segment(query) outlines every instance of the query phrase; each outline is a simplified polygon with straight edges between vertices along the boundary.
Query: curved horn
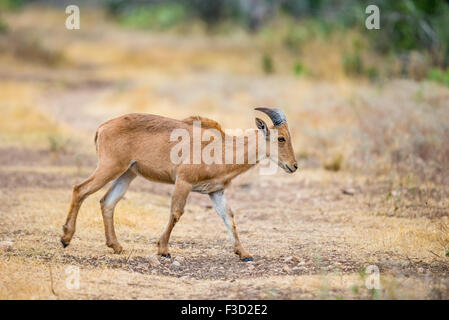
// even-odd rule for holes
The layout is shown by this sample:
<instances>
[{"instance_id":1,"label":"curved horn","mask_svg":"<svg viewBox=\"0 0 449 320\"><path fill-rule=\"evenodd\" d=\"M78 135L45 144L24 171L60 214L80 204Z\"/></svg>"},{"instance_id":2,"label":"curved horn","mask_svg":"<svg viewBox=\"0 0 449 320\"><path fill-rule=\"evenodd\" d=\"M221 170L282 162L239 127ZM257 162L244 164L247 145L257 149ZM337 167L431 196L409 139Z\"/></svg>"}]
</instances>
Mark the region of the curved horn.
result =
<instances>
[{"instance_id":1,"label":"curved horn","mask_svg":"<svg viewBox=\"0 0 449 320\"><path fill-rule=\"evenodd\" d=\"M262 107L258 107L254 109L263 112L269 116L272 121L274 125L274 126L278 126L287 121L284 113L281 109L275 108L268 108Z\"/></svg>"}]
</instances>

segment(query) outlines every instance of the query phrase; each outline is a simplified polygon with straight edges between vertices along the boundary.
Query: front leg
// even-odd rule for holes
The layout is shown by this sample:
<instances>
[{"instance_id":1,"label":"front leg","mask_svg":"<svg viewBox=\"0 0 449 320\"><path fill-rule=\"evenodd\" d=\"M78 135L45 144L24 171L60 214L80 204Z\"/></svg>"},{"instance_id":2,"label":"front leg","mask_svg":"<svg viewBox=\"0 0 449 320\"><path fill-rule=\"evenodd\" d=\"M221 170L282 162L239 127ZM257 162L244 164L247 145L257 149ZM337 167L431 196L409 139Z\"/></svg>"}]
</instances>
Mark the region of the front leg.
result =
<instances>
[{"instance_id":1,"label":"front leg","mask_svg":"<svg viewBox=\"0 0 449 320\"><path fill-rule=\"evenodd\" d=\"M241 260L246 261L253 261L252 257L243 247L240 242L235 225L233 212L229 206L227 206L224 191L218 191L209 194L210 198L217 212L223 220L227 228L233 242L234 248L234 252L239 256Z\"/></svg>"},{"instance_id":2,"label":"front leg","mask_svg":"<svg viewBox=\"0 0 449 320\"><path fill-rule=\"evenodd\" d=\"M192 188L190 184L180 179L177 179L172 197L171 206L171 210L169 220L165 228L165 229L157 243L158 249L158 254L166 257L171 258L168 250L168 244L171 232L174 226L179 220L183 213L187 198Z\"/></svg>"}]
</instances>

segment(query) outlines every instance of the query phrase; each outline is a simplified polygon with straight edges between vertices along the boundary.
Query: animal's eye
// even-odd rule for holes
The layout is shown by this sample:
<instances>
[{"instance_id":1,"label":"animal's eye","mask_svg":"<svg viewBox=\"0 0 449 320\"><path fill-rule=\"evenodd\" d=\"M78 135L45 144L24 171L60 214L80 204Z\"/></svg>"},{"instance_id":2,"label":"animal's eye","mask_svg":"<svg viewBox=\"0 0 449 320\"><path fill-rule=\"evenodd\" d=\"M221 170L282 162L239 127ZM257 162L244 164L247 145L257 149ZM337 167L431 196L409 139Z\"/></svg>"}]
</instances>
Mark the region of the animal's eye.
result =
<instances>
[{"instance_id":1,"label":"animal's eye","mask_svg":"<svg viewBox=\"0 0 449 320\"><path fill-rule=\"evenodd\" d=\"M283 137L279 137L278 140L280 142L285 142L285 138Z\"/></svg>"}]
</instances>

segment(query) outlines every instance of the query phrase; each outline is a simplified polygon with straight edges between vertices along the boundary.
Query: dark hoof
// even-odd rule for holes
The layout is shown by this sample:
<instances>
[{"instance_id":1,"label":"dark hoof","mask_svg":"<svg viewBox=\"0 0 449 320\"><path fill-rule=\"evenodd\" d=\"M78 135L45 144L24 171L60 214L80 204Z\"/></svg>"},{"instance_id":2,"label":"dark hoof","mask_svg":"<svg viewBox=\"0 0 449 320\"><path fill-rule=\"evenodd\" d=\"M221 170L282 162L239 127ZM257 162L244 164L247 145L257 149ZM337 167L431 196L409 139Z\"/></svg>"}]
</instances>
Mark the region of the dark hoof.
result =
<instances>
[{"instance_id":1,"label":"dark hoof","mask_svg":"<svg viewBox=\"0 0 449 320\"><path fill-rule=\"evenodd\" d=\"M61 238L60 237L60 241L64 249L65 248L70 244L68 244Z\"/></svg>"},{"instance_id":2,"label":"dark hoof","mask_svg":"<svg viewBox=\"0 0 449 320\"><path fill-rule=\"evenodd\" d=\"M171 255L169 254L161 254L161 256L169 259L171 258Z\"/></svg>"},{"instance_id":3,"label":"dark hoof","mask_svg":"<svg viewBox=\"0 0 449 320\"><path fill-rule=\"evenodd\" d=\"M255 260L251 257L245 257L247 258L243 258L240 260L246 262L253 261Z\"/></svg>"}]
</instances>

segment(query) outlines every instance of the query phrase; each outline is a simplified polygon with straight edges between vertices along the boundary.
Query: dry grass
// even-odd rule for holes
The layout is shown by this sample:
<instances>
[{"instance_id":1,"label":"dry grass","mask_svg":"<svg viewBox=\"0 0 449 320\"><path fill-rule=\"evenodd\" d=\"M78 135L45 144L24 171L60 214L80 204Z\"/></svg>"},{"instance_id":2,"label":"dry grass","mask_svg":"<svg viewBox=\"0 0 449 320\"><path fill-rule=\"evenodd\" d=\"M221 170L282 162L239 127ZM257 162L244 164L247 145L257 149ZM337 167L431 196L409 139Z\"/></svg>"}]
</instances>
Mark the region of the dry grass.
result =
<instances>
[{"instance_id":1,"label":"dry grass","mask_svg":"<svg viewBox=\"0 0 449 320\"><path fill-rule=\"evenodd\" d=\"M50 148L52 140L55 142L67 140L67 135L69 131L56 121L50 116L41 112L36 106L36 102L42 89L40 85L27 84L11 81L5 81L0 84L0 94L1 98L0 107L2 114L0 121L0 142L3 147L12 146L18 146L32 148Z\"/></svg>"},{"instance_id":2,"label":"dry grass","mask_svg":"<svg viewBox=\"0 0 449 320\"><path fill-rule=\"evenodd\" d=\"M435 85L404 80L375 85L345 78L338 62L338 38L327 41L317 38L304 45L302 56L306 67L315 70L317 78L292 76L287 54L261 36L255 39L246 35L205 37L199 33L187 38L174 34L151 34L119 30L94 12L83 15L82 32L71 33L60 27L61 19L58 12L30 9L6 17L13 33L30 30L32 21L42 20L43 24L33 31L39 40L49 30L54 31L51 40L42 40L41 46L62 53L64 64L50 65L27 61L6 51L1 53L0 120L0 241L14 241L11 249L0 252L0 299L102 299L115 298L134 299L237 298L270 299L448 299L448 218L447 157L448 89ZM244 245L256 258L255 263L243 264L233 255L225 228L205 196L192 195L180 223L175 228L171 243L172 256L185 258L178 269L163 258L156 267L149 263L156 250L155 243L167 220L172 186L154 184L138 179L117 207L115 220L118 237L125 249L122 255L113 255L105 245L99 201L106 188L86 200L80 212L77 232L71 245L63 251L58 241L73 187L92 172L95 165L93 134L99 123L113 116L128 112L148 112L179 118L197 114L219 120L225 128L253 128L253 107L259 105L280 106L286 111L302 171L294 175L259 176L255 170L238 179L228 195ZM365 289L363 269L371 263L380 267L382 290L375 292ZM268 43L275 60L283 61L274 74L265 76L260 66L261 53ZM65 269L71 265L81 268L81 287L77 290L67 290ZM342 189L354 189L354 195L344 195ZM353 34L343 48L351 45ZM328 78L327 69L336 76Z\"/></svg>"}]
</instances>

